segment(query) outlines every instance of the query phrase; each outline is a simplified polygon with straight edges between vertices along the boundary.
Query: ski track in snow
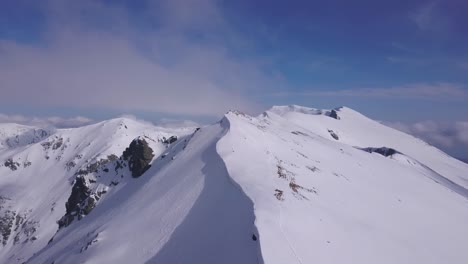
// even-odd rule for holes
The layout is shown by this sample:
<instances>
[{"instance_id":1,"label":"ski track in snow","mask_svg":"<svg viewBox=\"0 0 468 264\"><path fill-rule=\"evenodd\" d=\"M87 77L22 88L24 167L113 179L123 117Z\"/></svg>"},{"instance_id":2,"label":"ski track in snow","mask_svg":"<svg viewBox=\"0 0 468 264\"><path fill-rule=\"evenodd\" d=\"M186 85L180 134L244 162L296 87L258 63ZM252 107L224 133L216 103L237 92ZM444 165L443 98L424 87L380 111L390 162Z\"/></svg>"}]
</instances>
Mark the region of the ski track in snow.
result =
<instances>
[{"instance_id":1,"label":"ski track in snow","mask_svg":"<svg viewBox=\"0 0 468 264\"><path fill-rule=\"evenodd\" d=\"M281 232L283 236L286 241L287 244L295 258L297 259L298 263L303 264L303 263L300 258L297 254L294 248L288 238L285 232L284 232L282 220L282 205L279 205L279 223Z\"/></svg>"}]
</instances>

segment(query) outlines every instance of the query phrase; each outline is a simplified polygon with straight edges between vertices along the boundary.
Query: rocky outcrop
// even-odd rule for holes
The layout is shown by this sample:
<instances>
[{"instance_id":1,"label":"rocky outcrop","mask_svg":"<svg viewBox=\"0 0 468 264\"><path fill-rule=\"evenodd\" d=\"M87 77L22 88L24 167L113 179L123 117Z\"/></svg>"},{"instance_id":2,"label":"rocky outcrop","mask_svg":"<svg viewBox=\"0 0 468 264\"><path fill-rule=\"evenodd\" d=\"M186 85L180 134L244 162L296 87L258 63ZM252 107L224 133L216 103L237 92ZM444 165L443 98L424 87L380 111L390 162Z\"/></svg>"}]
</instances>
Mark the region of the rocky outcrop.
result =
<instances>
[{"instance_id":1,"label":"rocky outcrop","mask_svg":"<svg viewBox=\"0 0 468 264\"><path fill-rule=\"evenodd\" d=\"M85 165L75 173L76 178L73 184L72 191L68 200L65 205L66 209L66 213L58 222L59 228L65 227L71 224L75 219L80 220L91 212L96 206L101 197L106 193L108 187L104 187L105 181L112 180L107 185L110 187L118 185L119 181L116 178L104 180L100 178L114 171L115 173L114 177L123 178L123 173L119 175L118 171L128 166L133 178L141 176L151 166L150 164L154 156L153 151L145 140L139 137L131 142L130 146L126 148L121 157L119 158L115 155L108 155L107 158L96 160ZM74 167L77 163L69 164L67 163L70 169Z\"/></svg>"},{"instance_id":2,"label":"rocky outcrop","mask_svg":"<svg viewBox=\"0 0 468 264\"><path fill-rule=\"evenodd\" d=\"M128 161L129 168L132 174L132 177L136 178L139 177L151 167L150 164L154 156L153 151L148 144L144 139L139 137L133 140L130 145L123 153L123 159Z\"/></svg>"},{"instance_id":3,"label":"rocky outcrop","mask_svg":"<svg viewBox=\"0 0 468 264\"><path fill-rule=\"evenodd\" d=\"M11 159L7 159L4 163L4 166L9 168L13 171L17 170L20 166L21 165L17 162L13 161L13 159L9 158Z\"/></svg>"},{"instance_id":4,"label":"rocky outcrop","mask_svg":"<svg viewBox=\"0 0 468 264\"><path fill-rule=\"evenodd\" d=\"M16 244L21 243L34 242L37 238L36 233L39 227L38 221L31 220L28 214L32 210L26 210L22 212L13 209L11 199L1 196L0 197L0 241L1 245L5 246L9 243Z\"/></svg>"},{"instance_id":5,"label":"rocky outcrop","mask_svg":"<svg viewBox=\"0 0 468 264\"><path fill-rule=\"evenodd\" d=\"M4 246L6 245L12 231L13 226L15 217L15 212L10 210L6 210L0 217L0 241Z\"/></svg>"},{"instance_id":6,"label":"rocky outcrop","mask_svg":"<svg viewBox=\"0 0 468 264\"><path fill-rule=\"evenodd\" d=\"M97 202L106 191L105 190L99 191L92 191L91 187L91 181L86 179L84 176L78 176L75 181L72 188L72 192L68 200L65 205L66 207L66 213L58 222L60 228L65 227L72 223L76 219L81 220L85 216L89 214L95 207Z\"/></svg>"},{"instance_id":7,"label":"rocky outcrop","mask_svg":"<svg viewBox=\"0 0 468 264\"><path fill-rule=\"evenodd\" d=\"M90 197L91 191L85 178L83 177L77 177L72 188L72 192L68 200L65 205L66 207L66 213L58 222L60 228L67 226L73 221L75 217L81 218L82 215L86 215L90 212L89 208L86 210L83 208L88 207L86 202Z\"/></svg>"},{"instance_id":8,"label":"rocky outcrop","mask_svg":"<svg viewBox=\"0 0 468 264\"><path fill-rule=\"evenodd\" d=\"M172 136L167 139L164 136L162 142L162 143L167 144L171 144L177 141L178 137L176 136Z\"/></svg>"},{"instance_id":9,"label":"rocky outcrop","mask_svg":"<svg viewBox=\"0 0 468 264\"><path fill-rule=\"evenodd\" d=\"M370 153L374 153L374 152L384 156L387 157L391 156L395 154L399 154L400 152L392 148L382 147L378 148L374 148L368 147L370 148L362 148L360 149Z\"/></svg>"},{"instance_id":10,"label":"rocky outcrop","mask_svg":"<svg viewBox=\"0 0 468 264\"><path fill-rule=\"evenodd\" d=\"M338 115L336 111L337 110L331 110L330 115L329 113L329 117L336 119L339 119Z\"/></svg>"},{"instance_id":11,"label":"rocky outcrop","mask_svg":"<svg viewBox=\"0 0 468 264\"><path fill-rule=\"evenodd\" d=\"M335 140L339 140L339 135L338 137L337 133L332 130L328 130L329 134L330 132L331 137L335 139Z\"/></svg>"}]
</instances>

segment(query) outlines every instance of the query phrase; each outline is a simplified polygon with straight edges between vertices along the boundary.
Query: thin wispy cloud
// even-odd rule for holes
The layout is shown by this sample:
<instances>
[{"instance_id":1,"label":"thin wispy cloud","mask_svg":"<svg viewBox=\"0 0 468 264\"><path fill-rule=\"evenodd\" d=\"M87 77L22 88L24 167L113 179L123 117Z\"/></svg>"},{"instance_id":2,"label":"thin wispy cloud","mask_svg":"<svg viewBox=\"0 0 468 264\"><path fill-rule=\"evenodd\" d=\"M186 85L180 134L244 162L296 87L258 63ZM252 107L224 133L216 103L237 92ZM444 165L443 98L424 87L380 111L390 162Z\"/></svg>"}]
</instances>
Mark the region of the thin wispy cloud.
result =
<instances>
[{"instance_id":1,"label":"thin wispy cloud","mask_svg":"<svg viewBox=\"0 0 468 264\"><path fill-rule=\"evenodd\" d=\"M384 88L363 88L322 91L310 91L298 93L294 95L311 96L344 97L361 97L382 98L405 99L428 99L432 100L445 99L454 99L458 100L468 98L468 91L462 84L444 83L439 83L435 84L415 84ZM292 93L276 93L275 96L287 96Z\"/></svg>"},{"instance_id":2,"label":"thin wispy cloud","mask_svg":"<svg viewBox=\"0 0 468 264\"><path fill-rule=\"evenodd\" d=\"M402 51L406 53L419 53L421 52L417 49L411 48L399 42L392 41L390 45L394 48L399 51Z\"/></svg>"},{"instance_id":3,"label":"thin wispy cloud","mask_svg":"<svg viewBox=\"0 0 468 264\"><path fill-rule=\"evenodd\" d=\"M410 66L428 66L435 63L434 59L432 59L410 56L405 57L399 56L389 56L385 59L389 62L394 64L398 64Z\"/></svg>"},{"instance_id":4,"label":"thin wispy cloud","mask_svg":"<svg viewBox=\"0 0 468 264\"><path fill-rule=\"evenodd\" d=\"M155 123L157 124L155 125L170 128L193 128L200 127L203 126L199 123L189 120L184 120L172 119L164 118Z\"/></svg>"},{"instance_id":5,"label":"thin wispy cloud","mask_svg":"<svg viewBox=\"0 0 468 264\"><path fill-rule=\"evenodd\" d=\"M468 70L468 61L462 61L464 62L459 62L458 65L461 69L466 70Z\"/></svg>"},{"instance_id":6,"label":"thin wispy cloud","mask_svg":"<svg viewBox=\"0 0 468 264\"><path fill-rule=\"evenodd\" d=\"M430 30L435 24L434 20L435 18L435 11L437 4L436 0L435 2L430 2L422 6L413 12L409 15L410 20L412 20L420 30Z\"/></svg>"}]
</instances>

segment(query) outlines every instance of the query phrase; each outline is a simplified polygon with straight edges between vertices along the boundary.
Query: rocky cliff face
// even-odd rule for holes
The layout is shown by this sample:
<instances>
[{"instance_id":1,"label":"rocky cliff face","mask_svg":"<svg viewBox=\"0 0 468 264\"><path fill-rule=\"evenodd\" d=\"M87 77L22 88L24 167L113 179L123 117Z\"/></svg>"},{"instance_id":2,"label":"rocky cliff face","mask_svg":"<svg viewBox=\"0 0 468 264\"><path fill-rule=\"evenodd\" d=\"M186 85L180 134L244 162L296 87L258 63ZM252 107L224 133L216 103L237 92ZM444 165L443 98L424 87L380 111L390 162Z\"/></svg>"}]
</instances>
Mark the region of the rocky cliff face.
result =
<instances>
[{"instance_id":1,"label":"rocky cliff face","mask_svg":"<svg viewBox=\"0 0 468 264\"><path fill-rule=\"evenodd\" d=\"M127 167L134 178L140 177L143 173L151 167L150 163L154 156L153 151L145 140L139 137L133 140L129 146L125 150L120 158L115 155L108 156L107 159L102 159L89 164L84 168L77 171L75 180L73 184L72 191L66 205L66 213L58 222L60 228L70 225L75 219L79 220L90 213L95 207L100 198L107 192L107 188L118 185L119 181L117 176L124 177L119 171ZM115 171L116 178L109 183L107 187L103 187L103 183L100 177Z\"/></svg>"},{"instance_id":2,"label":"rocky cliff face","mask_svg":"<svg viewBox=\"0 0 468 264\"><path fill-rule=\"evenodd\" d=\"M61 218L58 222L60 228L67 226L71 223L76 215L80 219L82 215L85 215L91 211L89 207L88 202L91 198L91 191L85 178L83 177L77 177L74 183L71 194L66 204L66 215ZM90 210L86 210L87 207Z\"/></svg>"},{"instance_id":3,"label":"rocky cliff face","mask_svg":"<svg viewBox=\"0 0 468 264\"><path fill-rule=\"evenodd\" d=\"M137 138L132 141L130 145L123 153L123 159L128 161L129 168L134 178L140 177L144 172L148 170L151 166L150 164L154 156L153 151L149 146L147 142L142 138Z\"/></svg>"}]
</instances>

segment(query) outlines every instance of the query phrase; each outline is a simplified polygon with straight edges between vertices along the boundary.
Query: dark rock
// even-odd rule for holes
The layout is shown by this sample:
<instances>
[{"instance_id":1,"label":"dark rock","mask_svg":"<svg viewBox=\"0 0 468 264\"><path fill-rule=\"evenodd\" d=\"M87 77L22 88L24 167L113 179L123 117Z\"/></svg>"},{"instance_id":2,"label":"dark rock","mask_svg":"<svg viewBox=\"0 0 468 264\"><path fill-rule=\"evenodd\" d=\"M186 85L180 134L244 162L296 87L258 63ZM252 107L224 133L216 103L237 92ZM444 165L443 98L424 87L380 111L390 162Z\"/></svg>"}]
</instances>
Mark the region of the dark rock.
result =
<instances>
[{"instance_id":1,"label":"dark rock","mask_svg":"<svg viewBox=\"0 0 468 264\"><path fill-rule=\"evenodd\" d=\"M329 113L329 117L336 119L339 119L338 115L336 111L337 110L331 110L330 115Z\"/></svg>"},{"instance_id":2,"label":"dark rock","mask_svg":"<svg viewBox=\"0 0 468 264\"><path fill-rule=\"evenodd\" d=\"M86 210L82 210L82 206L91 195L91 191L84 177L77 177L74 184L72 188L72 192L68 200L65 205L66 207L66 213L58 222L60 228L67 226L74 220L75 216L78 216L82 214L87 214L91 211L88 207Z\"/></svg>"},{"instance_id":3,"label":"dark rock","mask_svg":"<svg viewBox=\"0 0 468 264\"><path fill-rule=\"evenodd\" d=\"M55 150L61 147L63 143L63 138L59 138L52 146L52 149Z\"/></svg>"},{"instance_id":4,"label":"dark rock","mask_svg":"<svg viewBox=\"0 0 468 264\"><path fill-rule=\"evenodd\" d=\"M101 176L103 172L108 173L114 166L117 173L118 168L123 168L124 162L115 155L113 154L104 159L97 160L87 164L80 169L75 174L76 178L72 185L72 190L69 198L65 205L66 209L65 215L57 222L60 228L70 225L75 219L79 220L90 213L96 206L101 196L107 192L106 190L95 190L94 187ZM69 164L69 168L76 166L75 161L73 164ZM86 162L90 162L87 159Z\"/></svg>"},{"instance_id":5,"label":"dark rock","mask_svg":"<svg viewBox=\"0 0 468 264\"><path fill-rule=\"evenodd\" d=\"M107 164L112 160L110 159L116 159L116 156L114 155L109 155L107 159L101 159L87 165L86 168L81 169L75 174L78 175L86 175L92 173L97 173L99 168L101 168Z\"/></svg>"},{"instance_id":6,"label":"dark rock","mask_svg":"<svg viewBox=\"0 0 468 264\"><path fill-rule=\"evenodd\" d=\"M292 131L291 133L295 135L298 135L305 136L309 137L309 135L300 131Z\"/></svg>"},{"instance_id":7,"label":"dark rock","mask_svg":"<svg viewBox=\"0 0 468 264\"><path fill-rule=\"evenodd\" d=\"M172 136L167 139L164 136L162 142L162 143L167 144L171 144L177 141L178 137L176 136Z\"/></svg>"},{"instance_id":8,"label":"dark rock","mask_svg":"<svg viewBox=\"0 0 468 264\"><path fill-rule=\"evenodd\" d=\"M69 214L74 211L75 211L77 205L81 203L89 196L91 192L84 177L77 177L75 181L75 184L73 185L72 192L66 204L66 213Z\"/></svg>"},{"instance_id":9,"label":"dark rock","mask_svg":"<svg viewBox=\"0 0 468 264\"><path fill-rule=\"evenodd\" d=\"M10 210L8 210L1 216L0 217L0 240L4 246L7 242L11 234L14 221L15 217L15 212Z\"/></svg>"},{"instance_id":10,"label":"dark rock","mask_svg":"<svg viewBox=\"0 0 468 264\"><path fill-rule=\"evenodd\" d=\"M275 193L274 195L279 201L283 201L284 200L283 195L283 191L278 189L275 189Z\"/></svg>"},{"instance_id":11,"label":"dark rock","mask_svg":"<svg viewBox=\"0 0 468 264\"><path fill-rule=\"evenodd\" d=\"M252 236L252 240L255 241L257 241L257 237L254 233Z\"/></svg>"},{"instance_id":12,"label":"dark rock","mask_svg":"<svg viewBox=\"0 0 468 264\"><path fill-rule=\"evenodd\" d=\"M145 140L141 138L137 138L131 142L130 146L123 152L123 159L128 161L130 171L132 172L132 176L135 178L139 177L151 167L150 163L154 156L153 151Z\"/></svg>"},{"instance_id":13,"label":"dark rock","mask_svg":"<svg viewBox=\"0 0 468 264\"><path fill-rule=\"evenodd\" d=\"M47 150L52 146L52 142L48 141L41 143L41 146L45 149L43 150Z\"/></svg>"},{"instance_id":14,"label":"dark rock","mask_svg":"<svg viewBox=\"0 0 468 264\"><path fill-rule=\"evenodd\" d=\"M111 181L110 185L108 186L116 186L120 183L117 181Z\"/></svg>"},{"instance_id":15,"label":"dark rock","mask_svg":"<svg viewBox=\"0 0 468 264\"><path fill-rule=\"evenodd\" d=\"M25 161L24 163L23 161L23 167L25 168L30 166L33 164L29 161Z\"/></svg>"},{"instance_id":16,"label":"dark rock","mask_svg":"<svg viewBox=\"0 0 468 264\"><path fill-rule=\"evenodd\" d=\"M76 163L74 161L70 161L66 163L65 166L68 171L69 171L76 166Z\"/></svg>"},{"instance_id":17,"label":"dark rock","mask_svg":"<svg viewBox=\"0 0 468 264\"><path fill-rule=\"evenodd\" d=\"M5 166L9 168L13 171L17 170L18 169L20 165L19 163L14 161L10 158L11 159L7 159L4 163L4 167Z\"/></svg>"},{"instance_id":18,"label":"dark rock","mask_svg":"<svg viewBox=\"0 0 468 264\"><path fill-rule=\"evenodd\" d=\"M112 155L108 155L107 158L109 161L114 161L118 160L118 157L114 154L110 154Z\"/></svg>"},{"instance_id":19,"label":"dark rock","mask_svg":"<svg viewBox=\"0 0 468 264\"><path fill-rule=\"evenodd\" d=\"M176 137L178 136L172 136L168 139L168 143L171 144L175 142L175 140L176 142L178 138Z\"/></svg>"},{"instance_id":20,"label":"dark rock","mask_svg":"<svg viewBox=\"0 0 468 264\"><path fill-rule=\"evenodd\" d=\"M337 134L332 130L328 130L328 131L332 137L336 140L339 140L339 138Z\"/></svg>"},{"instance_id":21,"label":"dark rock","mask_svg":"<svg viewBox=\"0 0 468 264\"><path fill-rule=\"evenodd\" d=\"M374 152L384 156L387 157L391 156L395 154L399 154L400 152L392 148L382 147L378 148L374 148L368 147L370 148L364 148L360 149L370 153L374 153Z\"/></svg>"},{"instance_id":22,"label":"dark rock","mask_svg":"<svg viewBox=\"0 0 468 264\"><path fill-rule=\"evenodd\" d=\"M123 166L120 160L117 160L115 164L115 172L119 171L118 170L123 168Z\"/></svg>"}]
</instances>

